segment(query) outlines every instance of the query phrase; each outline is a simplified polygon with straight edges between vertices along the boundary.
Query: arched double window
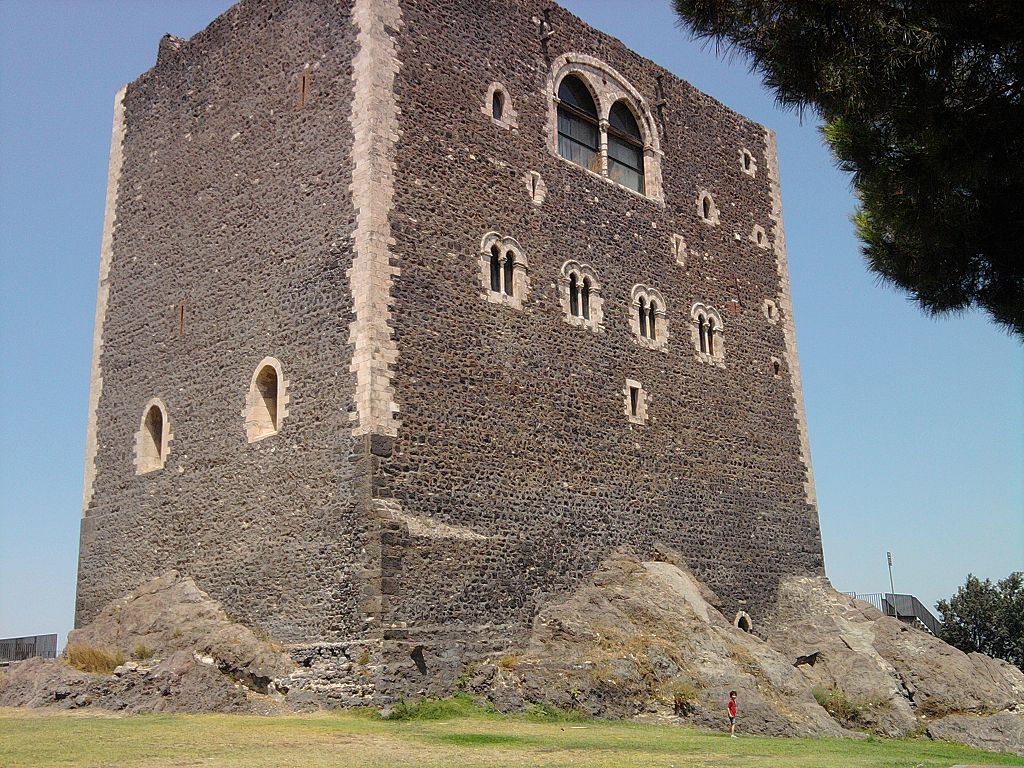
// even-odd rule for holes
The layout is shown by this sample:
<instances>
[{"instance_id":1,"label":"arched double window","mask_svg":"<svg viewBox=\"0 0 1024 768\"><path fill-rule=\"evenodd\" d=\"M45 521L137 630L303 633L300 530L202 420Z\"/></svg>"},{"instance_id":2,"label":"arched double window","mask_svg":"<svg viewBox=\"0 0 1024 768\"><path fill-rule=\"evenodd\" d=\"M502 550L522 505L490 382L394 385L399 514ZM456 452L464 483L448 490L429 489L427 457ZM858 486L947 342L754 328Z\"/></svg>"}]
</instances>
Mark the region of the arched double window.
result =
<instances>
[{"instance_id":1,"label":"arched double window","mask_svg":"<svg viewBox=\"0 0 1024 768\"><path fill-rule=\"evenodd\" d=\"M135 456L136 474L144 474L160 469L165 465L169 450L169 445L172 438L166 407L160 399L154 398L145 405L139 429L136 435L136 449Z\"/></svg>"},{"instance_id":2,"label":"arched double window","mask_svg":"<svg viewBox=\"0 0 1024 768\"><path fill-rule=\"evenodd\" d=\"M481 242L480 261L481 281L485 289L484 297L490 302L507 304L516 308L520 308L529 291L528 264L522 249L516 240L510 237L504 237L496 232L487 232Z\"/></svg>"},{"instance_id":3,"label":"arched double window","mask_svg":"<svg viewBox=\"0 0 1024 768\"><path fill-rule=\"evenodd\" d=\"M631 293L631 302L633 310L631 325L638 342L643 346L655 349L664 347L668 339L668 325L666 315L666 304L660 292L655 289L640 285L635 285Z\"/></svg>"},{"instance_id":4,"label":"arched double window","mask_svg":"<svg viewBox=\"0 0 1024 768\"><path fill-rule=\"evenodd\" d=\"M563 264L562 273L561 301L566 320L571 324L597 330L603 320L602 301L600 293L601 288L594 271L590 266L574 261L568 261Z\"/></svg>"},{"instance_id":5,"label":"arched double window","mask_svg":"<svg viewBox=\"0 0 1024 768\"><path fill-rule=\"evenodd\" d=\"M721 363L724 359L724 328L720 314L715 309L699 303L693 306L691 313L695 345L698 357L706 362Z\"/></svg>"},{"instance_id":6,"label":"arched double window","mask_svg":"<svg viewBox=\"0 0 1024 768\"><path fill-rule=\"evenodd\" d=\"M662 201L659 139L652 115L643 98L619 73L600 60L581 54L566 54L555 60L549 79L553 128L549 147L561 157L608 180L657 201Z\"/></svg>"}]
</instances>

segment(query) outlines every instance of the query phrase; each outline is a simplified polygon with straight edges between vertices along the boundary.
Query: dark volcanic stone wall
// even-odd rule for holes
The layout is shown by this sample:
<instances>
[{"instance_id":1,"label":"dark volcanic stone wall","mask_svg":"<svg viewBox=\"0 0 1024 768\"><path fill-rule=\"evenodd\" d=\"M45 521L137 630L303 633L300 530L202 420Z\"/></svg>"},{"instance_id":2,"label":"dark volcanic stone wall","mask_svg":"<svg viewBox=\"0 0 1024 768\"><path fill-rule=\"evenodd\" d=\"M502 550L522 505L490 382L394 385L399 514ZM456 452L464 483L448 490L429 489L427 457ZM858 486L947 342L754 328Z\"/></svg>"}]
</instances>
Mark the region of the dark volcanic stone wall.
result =
<instances>
[{"instance_id":1,"label":"dark volcanic stone wall","mask_svg":"<svg viewBox=\"0 0 1024 768\"><path fill-rule=\"evenodd\" d=\"M534 21L549 4L538 0L404 0L397 96L401 110L393 232L400 273L393 290L399 355L393 378L401 423L391 458L381 461L377 495L394 499L407 514L468 529L485 538L459 538L429 533L393 540L384 574L392 584L392 620L427 633L443 623L506 624L521 630L547 596L572 587L615 547L626 546L644 556L659 542L678 548L729 608L761 616L782 573L821 573L822 559L816 509L807 502L790 371L773 376L771 358L786 359L782 325L770 323L761 310L764 299L778 300L781 287L775 256L747 240L754 223L773 233L765 131L561 9L554 9L547 59ZM552 60L569 51L591 55L614 67L653 105L656 75L664 74L664 207L588 174L548 151L546 80ZM482 235L490 229L518 239L527 254L532 290L521 312L483 299L477 256ZM603 285L605 331L597 334L565 323L557 292L561 265L569 258L589 263ZM640 348L630 331L630 290L636 282L659 289L666 299L670 338L664 352ZM690 335L690 307L699 301L718 308L725 322L725 369L698 361ZM504 130L480 110L491 81L504 84L518 117L518 131ZM625 378L638 379L650 395L647 425L631 425L623 412ZM721 226L710 227L696 216L699 190L710 190L721 212ZM540 208L531 204L524 179L529 170L541 173L548 193ZM674 263L669 234L681 233L692 251L685 268ZM739 148L750 149L759 168L755 179L740 172Z\"/></svg>"},{"instance_id":2,"label":"dark volcanic stone wall","mask_svg":"<svg viewBox=\"0 0 1024 768\"><path fill-rule=\"evenodd\" d=\"M334 639L351 635L360 622L358 569L366 516L355 514L349 416L352 388L348 334L352 303L345 272L351 265L351 62L355 40L348 2L242 2L183 45L165 40L157 66L128 87L125 101L126 129L101 360L103 387L98 411L95 491L83 522L76 624L88 622L104 603L168 568L180 568L241 619L285 641ZM277 435L249 445L241 416L254 367L267 355L278 358L289 383L289 413ZM165 468L136 476L133 449L145 402L155 396L167 405L173 439ZM299 74L311 64L314 84L307 104L298 109ZM184 334L179 334L178 305L186 302Z\"/></svg>"}]
</instances>

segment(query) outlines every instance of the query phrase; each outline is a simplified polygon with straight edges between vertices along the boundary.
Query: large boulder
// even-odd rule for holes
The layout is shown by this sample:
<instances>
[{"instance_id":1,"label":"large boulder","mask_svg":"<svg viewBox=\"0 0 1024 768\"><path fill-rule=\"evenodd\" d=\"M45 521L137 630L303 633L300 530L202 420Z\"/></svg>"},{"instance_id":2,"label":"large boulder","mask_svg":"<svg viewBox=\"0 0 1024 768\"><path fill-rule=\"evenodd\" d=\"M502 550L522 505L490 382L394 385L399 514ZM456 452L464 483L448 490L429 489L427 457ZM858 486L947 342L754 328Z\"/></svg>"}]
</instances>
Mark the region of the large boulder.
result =
<instances>
[{"instance_id":1,"label":"large boulder","mask_svg":"<svg viewBox=\"0 0 1024 768\"><path fill-rule=\"evenodd\" d=\"M932 738L963 743L979 749L1012 752L1019 755L1024 755L1024 715L1010 712L1001 712L990 715L949 715L930 723L927 727L927 732Z\"/></svg>"},{"instance_id":2,"label":"large boulder","mask_svg":"<svg viewBox=\"0 0 1024 768\"><path fill-rule=\"evenodd\" d=\"M1012 665L978 654L965 654L926 632L884 615L868 604L838 592L823 577L790 577L781 582L776 610L767 625L767 641L775 649L793 659L813 659L815 664L804 666L805 672L819 690L836 693L845 699L864 725L888 735L901 736L917 729L921 722L952 713L989 713L1024 704L1024 673Z\"/></svg>"},{"instance_id":3,"label":"large boulder","mask_svg":"<svg viewBox=\"0 0 1024 768\"><path fill-rule=\"evenodd\" d=\"M632 716L672 718L711 728L727 728L726 705L730 689L738 690L740 731L770 735L840 735L846 732L816 702L803 672L759 638L734 627L714 606L719 599L695 578L678 558L665 550L662 561L642 562L627 553L608 559L590 581L568 597L547 607L537 616L529 642L520 652L508 654L475 671L466 684L470 689L483 692L502 710L522 709L532 703L576 709L595 716Z\"/></svg>"},{"instance_id":4,"label":"large boulder","mask_svg":"<svg viewBox=\"0 0 1024 768\"><path fill-rule=\"evenodd\" d=\"M163 711L268 713L281 710L273 681L288 676L297 666L275 645L256 636L250 629L231 620L221 606L198 588L192 579L171 571L143 585L137 590L105 607L92 623L69 633L68 648L81 651L58 659L31 659L14 665L0 679L0 706L52 706L67 708L88 706L134 713ZM82 672L68 662L87 655L131 660L104 672Z\"/></svg>"}]
</instances>

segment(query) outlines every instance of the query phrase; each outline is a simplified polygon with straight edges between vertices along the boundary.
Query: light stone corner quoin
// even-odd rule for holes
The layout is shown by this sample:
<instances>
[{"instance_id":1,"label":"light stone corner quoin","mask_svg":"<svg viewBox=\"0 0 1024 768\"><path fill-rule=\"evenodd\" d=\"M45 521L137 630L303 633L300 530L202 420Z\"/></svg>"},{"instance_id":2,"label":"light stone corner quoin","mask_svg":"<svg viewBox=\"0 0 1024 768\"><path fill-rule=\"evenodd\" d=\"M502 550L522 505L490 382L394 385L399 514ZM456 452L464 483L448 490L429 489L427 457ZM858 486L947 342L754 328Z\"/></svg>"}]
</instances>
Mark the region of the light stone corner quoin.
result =
<instances>
[{"instance_id":1,"label":"light stone corner quoin","mask_svg":"<svg viewBox=\"0 0 1024 768\"><path fill-rule=\"evenodd\" d=\"M399 407L392 384L393 368L399 354L391 326L391 289L398 272L392 251L393 240L389 217L394 207L395 141L399 131L398 110L394 88L400 66L394 36L403 28L399 0L355 0L351 19L356 28L357 51L352 62L353 102L350 118L353 134L352 205L357 212L353 240L353 263L347 274L353 299L354 320L350 325L350 342L354 351L350 370L356 375L355 410L351 415L353 435L376 434L396 436Z\"/></svg>"}]
</instances>

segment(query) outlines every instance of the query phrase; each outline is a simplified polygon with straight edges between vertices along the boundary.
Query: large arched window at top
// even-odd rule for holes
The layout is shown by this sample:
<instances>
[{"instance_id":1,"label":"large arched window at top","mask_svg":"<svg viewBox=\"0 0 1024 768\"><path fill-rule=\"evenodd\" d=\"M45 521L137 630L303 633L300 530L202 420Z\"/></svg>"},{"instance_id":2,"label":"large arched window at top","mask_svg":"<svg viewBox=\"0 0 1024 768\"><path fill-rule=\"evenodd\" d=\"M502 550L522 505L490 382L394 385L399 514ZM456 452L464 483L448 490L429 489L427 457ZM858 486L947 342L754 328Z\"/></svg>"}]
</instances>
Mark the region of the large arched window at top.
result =
<instances>
[{"instance_id":1,"label":"large arched window at top","mask_svg":"<svg viewBox=\"0 0 1024 768\"><path fill-rule=\"evenodd\" d=\"M645 193L644 172L644 148L640 129L632 112L625 102L620 100L613 105L609 114L608 141L608 176L614 181L640 193Z\"/></svg>"},{"instance_id":2,"label":"large arched window at top","mask_svg":"<svg viewBox=\"0 0 1024 768\"><path fill-rule=\"evenodd\" d=\"M558 123L558 151L561 156L583 167L598 173L601 173L600 160L599 122L597 108L592 95L586 85L577 77L571 75L564 78L559 86L557 115Z\"/></svg>"},{"instance_id":3,"label":"large arched window at top","mask_svg":"<svg viewBox=\"0 0 1024 768\"><path fill-rule=\"evenodd\" d=\"M662 162L658 125L645 98L624 76L606 63L592 56L579 53L565 53L552 62L546 90L549 101L547 147L553 154L593 173L611 183L659 203L663 203Z\"/></svg>"}]
</instances>

